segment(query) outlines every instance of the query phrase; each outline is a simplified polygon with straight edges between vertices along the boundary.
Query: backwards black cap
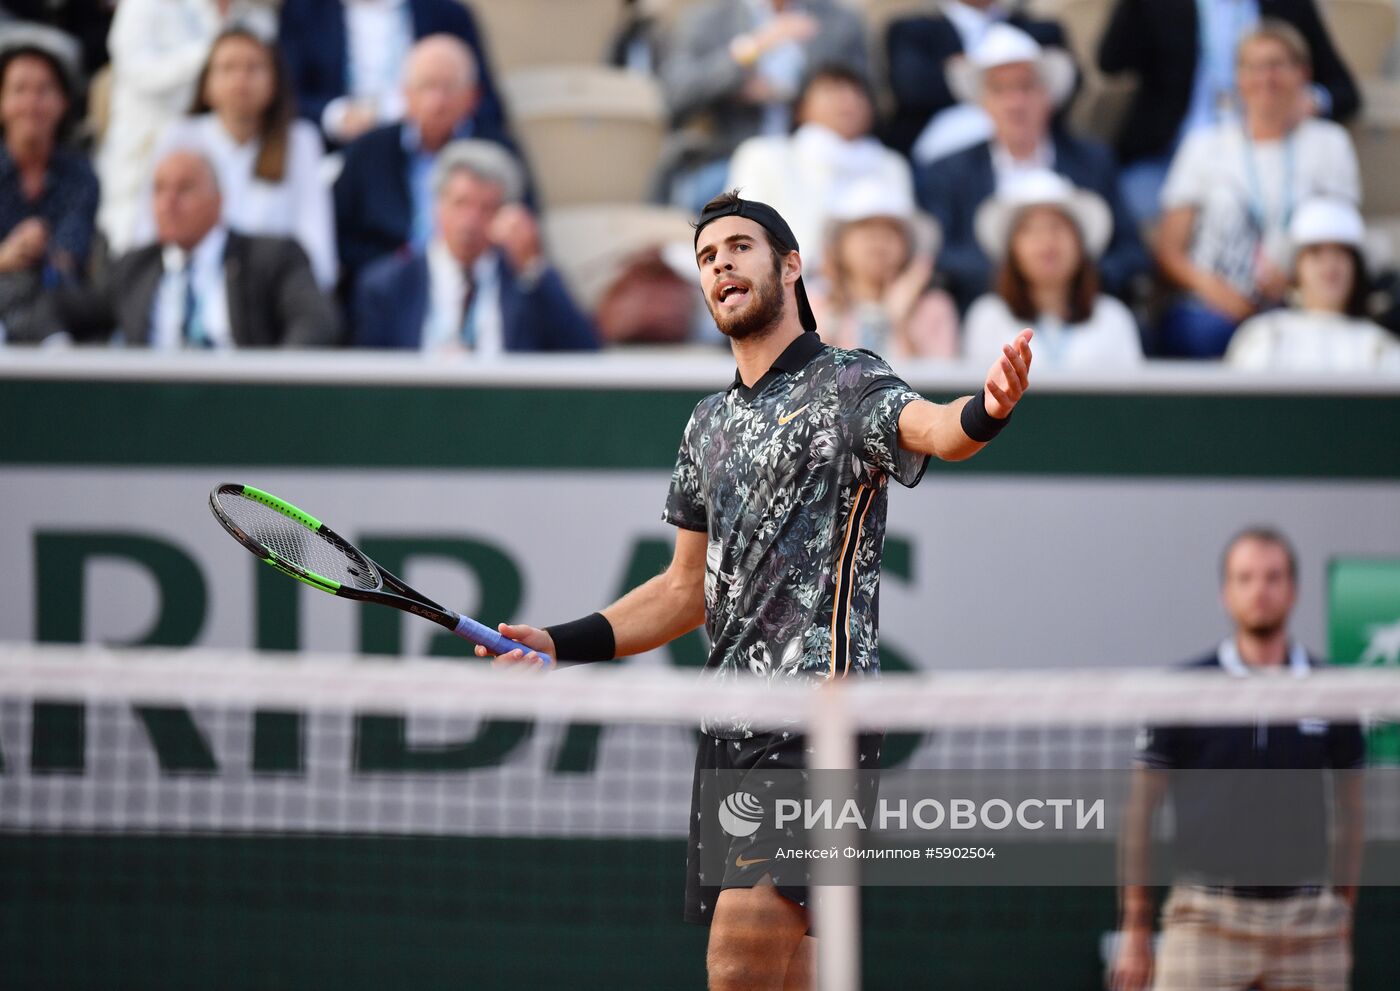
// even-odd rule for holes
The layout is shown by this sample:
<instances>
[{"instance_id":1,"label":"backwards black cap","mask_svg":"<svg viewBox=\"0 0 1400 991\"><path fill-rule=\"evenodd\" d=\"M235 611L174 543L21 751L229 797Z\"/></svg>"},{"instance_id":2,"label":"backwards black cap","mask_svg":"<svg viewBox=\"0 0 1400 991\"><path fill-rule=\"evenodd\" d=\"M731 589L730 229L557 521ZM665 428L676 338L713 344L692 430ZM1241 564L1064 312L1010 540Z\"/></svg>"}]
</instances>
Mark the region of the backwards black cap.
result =
<instances>
[{"instance_id":1,"label":"backwards black cap","mask_svg":"<svg viewBox=\"0 0 1400 991\"><path fill-rule=\"evenodd\" d=\"M724 217L737 216L753 221L765 229L785 252L799 251L799 247L796 239L788 224L776 210L765 203L734 197L701 213L695 227L694 245L697 249L701 231L709 224ZM816 330L816 321L800 276L794 287L801 324L804 330L811 332Z\"/></svg>"}]
</instances>

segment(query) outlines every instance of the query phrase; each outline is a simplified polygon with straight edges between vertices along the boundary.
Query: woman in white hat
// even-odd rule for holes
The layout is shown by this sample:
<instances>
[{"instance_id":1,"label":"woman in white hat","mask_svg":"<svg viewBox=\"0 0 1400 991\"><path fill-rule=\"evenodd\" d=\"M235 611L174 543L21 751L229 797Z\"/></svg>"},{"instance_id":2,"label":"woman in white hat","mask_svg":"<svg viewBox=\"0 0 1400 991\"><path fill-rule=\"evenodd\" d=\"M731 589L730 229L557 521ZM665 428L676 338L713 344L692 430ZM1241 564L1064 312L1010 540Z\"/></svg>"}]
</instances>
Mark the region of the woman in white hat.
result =
<instances>
[{"instance_id":1,"label":"woman in white hat","mask_svg":"<svg viewBox=\"0 0 1400 991\"><path fill-rule=\"evenodd\" d=\"M1095 262L1111 238L1112 218L1109 208L1097 194L1076 188L1056 173L1045 170L1017 174L979 208L974 222L979 243L988 256L1001 264L994 291L979 298L969 310L965 324L965 357L972 362L989 361L1028 324L1035 328L1032 347L1038 367L1082 368L1131 366L1143 361L1140 337L1132 314L1119 300L1099 292Z\"/></svg>"},{"instance_id":2,"label":"woman in white hat","mask_svg":"<svg viewBox=\"0 0 1400 991\"><path fill-rule=\"evenodd\" d=\"M842 348L865 348L888 358L954 358L957 347L957 313L951 295L930 285L938 237L937 225L929 218L917 214L909 191L866 179L837 190L829 207L829 225L823 264L824 279L809 297L823 341Z\"/></svg>"},{"instance_id":3,"label":"woman in white hat","mask_svg":"<svg viewBox=\"0 0 1400 991\"><path fill-rule=\"evenodd\" d=\"M1289 308L1271 311L1249 319L1236 332L1225 355L1228 364L1237 368L1307 372L1362 372L1380 370L1400 373L1400 341L1364 315L1369 282L1361 250L1365 233L1362 218L1350 201L1320 197L1301 204L1288 228L1292 250L1293 302Z\"/></svg>"}]
</instances>

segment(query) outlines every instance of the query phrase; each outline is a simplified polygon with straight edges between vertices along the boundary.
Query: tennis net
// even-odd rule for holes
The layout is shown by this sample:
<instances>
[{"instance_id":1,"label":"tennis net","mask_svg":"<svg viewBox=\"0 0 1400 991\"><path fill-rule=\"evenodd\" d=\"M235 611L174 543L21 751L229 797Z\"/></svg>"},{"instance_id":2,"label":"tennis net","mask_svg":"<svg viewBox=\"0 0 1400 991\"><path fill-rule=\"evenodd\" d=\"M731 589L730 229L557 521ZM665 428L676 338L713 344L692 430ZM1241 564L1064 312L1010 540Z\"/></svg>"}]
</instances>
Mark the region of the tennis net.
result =
<instances>
[{"instance_id":1,"label":"tennis net","mask_svg":"<svg viewBox=\"0 0 1400 991\"><path fill-rule=\"evenodd\" d=\"M841 800L859 794L858 734L885 732L881 801L909 800L877 830L855 835L794 805L808 847L887 851L881 861L811 862L823 989L906 986L1075 988L1102 981L1105 946L1116 926L1117 829L1143 727L1365 723L1400 717L1400 676L1382 671L1327 671L1309 679L1225 677L1133 670L911 675L813 688L716 684L689 672L639 665L594 665L540 675L462 663L206 651L137 651L16 645L0 651L0 986L24 988L258 986L365 988L704 987L705 930L680 922L699 721L722 712L807 735L813 767L841 769L820 786ZM1051 828L1014 837L997 824L999 801L1050 800L1107 797L1104 835ZM1392 775L1367 778L1366 843L1375 886L1400 882L1389 856L1400 839L1400 792ZM1380 886L1366 889L1356 924L1356 983L1389 967L1385 947L1400 925L1400 897ZM910 833L953 802L916 807L927 794L976 796L974 820L961 832ZM933 849L1004 850L999 863L934 862ZM1074 823L1095 807L1065 805Z\"/></svg>"}]
</instances>

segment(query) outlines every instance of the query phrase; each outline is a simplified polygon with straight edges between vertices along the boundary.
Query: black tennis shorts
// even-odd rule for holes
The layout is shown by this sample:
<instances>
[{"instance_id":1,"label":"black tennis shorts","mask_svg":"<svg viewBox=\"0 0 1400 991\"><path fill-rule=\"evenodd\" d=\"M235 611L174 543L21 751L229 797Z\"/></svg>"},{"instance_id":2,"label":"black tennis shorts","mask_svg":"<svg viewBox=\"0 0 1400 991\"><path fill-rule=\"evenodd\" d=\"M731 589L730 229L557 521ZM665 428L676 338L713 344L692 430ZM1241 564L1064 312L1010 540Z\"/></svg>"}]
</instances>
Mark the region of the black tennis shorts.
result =
<instances>
[{"instance_id":1,"label":"black tennis shorts","mask_svg":"<svg viewBox=\"0 0 1400 991\"><path fill-rule=\"evenodd\" d=\"M718 787L715 771L756 773L769 770L805 770L812 746L805 736L781 731L756 735L745 740L725 740L700 733L693 784L687 859L684 918L688 922L709 926L717 899L724 888L756 886L772 868L763 866L783 839L791 842L790 838L779 834L771 823L745 838L730 838L723 878L703 878L700 853L702 809L713 809L716 800L705 789ZM858 737L858 767L878 770L884 736L881 732ZM779 894L806 909L809 890L804 886L777 885ZM872 774L869 788L862 786L860 801L867 815L874 807L878 777ZM725 775L726 787L733 784L733 777ZM756 783L752 791L760 793L762 787ZM808 935L814 935L809 919Z\"/></svg>"}]
</instances>

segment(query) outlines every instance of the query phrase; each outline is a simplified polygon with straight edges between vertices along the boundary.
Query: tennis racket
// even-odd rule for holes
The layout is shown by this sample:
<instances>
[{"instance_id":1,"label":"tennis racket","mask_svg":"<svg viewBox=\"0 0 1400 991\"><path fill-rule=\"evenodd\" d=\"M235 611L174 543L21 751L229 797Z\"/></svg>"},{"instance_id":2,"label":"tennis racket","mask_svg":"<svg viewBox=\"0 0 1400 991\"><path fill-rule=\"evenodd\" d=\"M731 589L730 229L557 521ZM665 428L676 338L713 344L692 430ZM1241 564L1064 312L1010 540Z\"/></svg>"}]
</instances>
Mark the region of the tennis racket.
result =
<instances>
[{"instance_id":1,"label":"tennis racket","mask_svg":"<svg viewBox=\"0 0 1400 991\"><path fill-rule=\"evenodd\" d=\"M319 520L287 502L252 486L228 483L217 486L210 494L210 507L216 519L229 534L261 560L289 576L325 592L342 597L394 607L429 620L498 655L517 650L540 657L546 667L553 666L553 658L506 637L471 618L452 611L417 592L375 562Z\"/></svg>"}]
</instances>

